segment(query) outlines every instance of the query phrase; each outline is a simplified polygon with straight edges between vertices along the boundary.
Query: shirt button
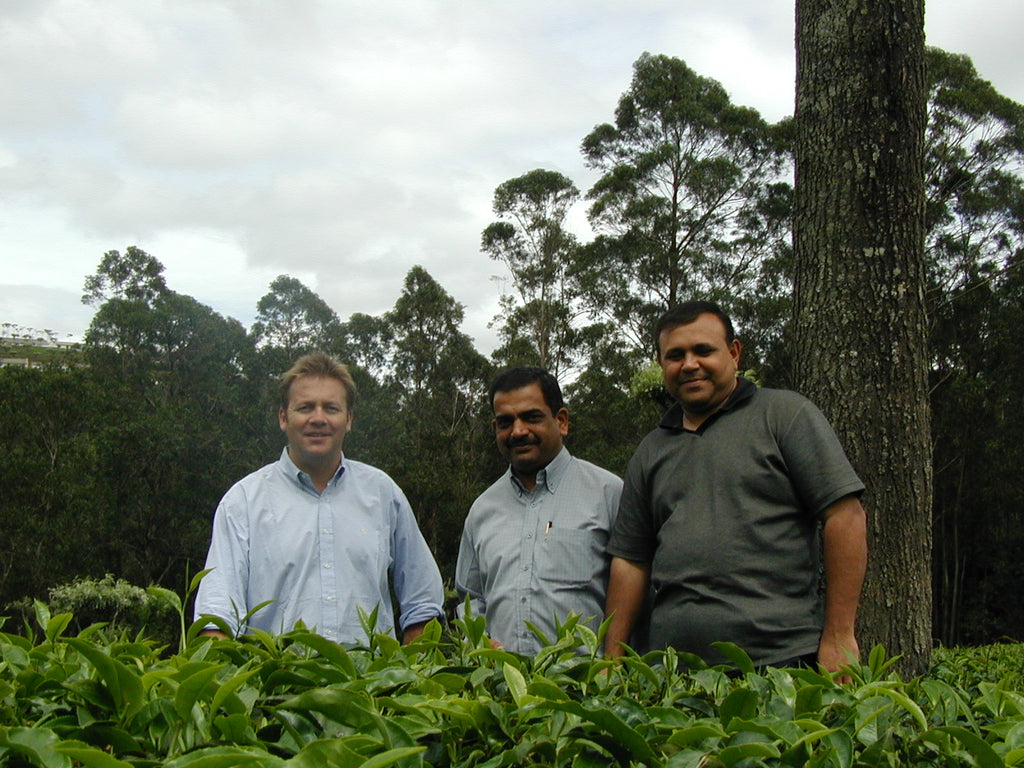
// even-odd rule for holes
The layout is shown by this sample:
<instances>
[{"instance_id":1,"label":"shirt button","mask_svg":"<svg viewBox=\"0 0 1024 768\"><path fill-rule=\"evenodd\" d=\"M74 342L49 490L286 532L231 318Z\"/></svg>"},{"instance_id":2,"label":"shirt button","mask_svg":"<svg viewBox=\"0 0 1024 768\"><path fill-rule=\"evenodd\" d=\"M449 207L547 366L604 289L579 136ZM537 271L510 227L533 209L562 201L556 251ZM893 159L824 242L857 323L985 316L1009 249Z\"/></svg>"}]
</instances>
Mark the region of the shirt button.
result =
<instances>
[{"instance_id":1,"label":"shirt button","mask_svg":"<svg viewBox=\"0 0 1024 768\"><path fill-rule=\"evenodd\" d=\"M328 563L323 564L323 566L324 569L330 569L331 567L332 566Z\"/></svg>"}]
</instances>

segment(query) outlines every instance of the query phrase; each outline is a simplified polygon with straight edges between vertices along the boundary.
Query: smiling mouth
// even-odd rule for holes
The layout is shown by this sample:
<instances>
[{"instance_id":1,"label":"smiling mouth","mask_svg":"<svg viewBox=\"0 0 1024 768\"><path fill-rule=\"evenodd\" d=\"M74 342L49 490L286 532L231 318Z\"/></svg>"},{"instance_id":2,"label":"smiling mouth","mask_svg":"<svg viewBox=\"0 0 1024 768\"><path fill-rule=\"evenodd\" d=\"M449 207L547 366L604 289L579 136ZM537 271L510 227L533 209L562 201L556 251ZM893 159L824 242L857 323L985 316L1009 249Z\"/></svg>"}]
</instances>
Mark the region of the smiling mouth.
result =
<instances>
[{"instance_id":1,"label":"smiling mouth","mask_svg":"<svg viewBox=\"0 0 1024 768\"><path fill-rule=\"evenodd\" d=\"M509 450L514 451L519 451L519 450L532 448L539 444L538 441L531 440L529 441L518 441L513 443L509 443L508 446Z\"/></svg>"}]
</instances>

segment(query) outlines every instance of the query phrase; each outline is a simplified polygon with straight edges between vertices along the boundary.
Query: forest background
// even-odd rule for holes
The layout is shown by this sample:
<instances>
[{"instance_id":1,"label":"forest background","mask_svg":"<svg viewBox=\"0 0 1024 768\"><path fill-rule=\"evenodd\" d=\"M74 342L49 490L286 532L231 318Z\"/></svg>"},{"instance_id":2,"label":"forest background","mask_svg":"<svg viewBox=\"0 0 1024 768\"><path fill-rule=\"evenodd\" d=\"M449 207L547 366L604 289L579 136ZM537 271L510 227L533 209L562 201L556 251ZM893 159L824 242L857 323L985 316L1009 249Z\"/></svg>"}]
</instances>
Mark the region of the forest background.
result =
<instances>
[{"instance_id":1,"label":"forest background","mask_svg":"<svg viewBox=\"0 0 1024 768\"><path fill-rule=\"evenodd\" d=\"M276 424L275 379L300 353L321 348L352 364L361 389L346 454L386 469L406 492L449 583L463 519L474 497L505 469L493 445L485 389L496 370L518 362L545 365L563 380L571 415L570 450L618 473L666 404L647 331L660 311L688 297L717 299L734 315L744 346L744 374L765 386L792 388L792 120L768 124L755 110L731 103L722 87L673 58L644 54L610 121L584 137L580 151L599 179L584 193L563 174L537 168L496 187L493 222L481 235L482 253L506 266L511 278L495 324L501 344L487 359L461 330L464 309L420 266L410 270L393 308L380 316L356 314L344 319L299 280L283 274L271 284L249 329L167 286L159 258L132 246L107 252L85 282L83 300L96 310L82 349L53 355L42 367L0 367L0 607L79 577L111 573L138 584L158 584L179 591L203 564L215 504L232 482L279 455L283 441ZM1024 108L993 90L964 56L928 51L929 99L926 166L933 466L933 626L937 639L948 646L1024 638L1024 607L1009 599L1024 576L1021 560L1023 495L1020 399L1004 384L1024 369L1015 331L1024 326L1024 175ZM594 238L582 243L565 226L570 209L584 202ZM6 324L2 336L33 335ZM21 339L2 356L22 356Z\"/></svg>"}]
</instances>

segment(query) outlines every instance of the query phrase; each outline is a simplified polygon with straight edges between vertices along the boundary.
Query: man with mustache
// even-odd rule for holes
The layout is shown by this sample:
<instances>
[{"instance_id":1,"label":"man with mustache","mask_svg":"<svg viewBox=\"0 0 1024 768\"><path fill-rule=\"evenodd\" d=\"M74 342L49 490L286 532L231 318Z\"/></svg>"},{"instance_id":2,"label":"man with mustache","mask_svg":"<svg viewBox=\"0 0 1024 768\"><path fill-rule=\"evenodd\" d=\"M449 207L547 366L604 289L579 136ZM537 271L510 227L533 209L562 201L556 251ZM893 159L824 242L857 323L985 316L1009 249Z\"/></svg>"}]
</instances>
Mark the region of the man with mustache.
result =
<instances>
[{"instance_id":1,"label":"man with mustache","mask_svg":"<svg viewBox=\"0 0 1024 768\"><path fill-rule=\"evenodd\" d=\"M665 385L677 401L636 450L628 469L617 521L608 549L613 558L606 613L612 617L606 639L607 655L620 657L643 601L651 591L650 645L654 648L672 647L717 664L725 659L711 647L716 640L737 643L760 665L821 664L832 672L859 654L853 627L866 566L866 520L859 498L863 488L830 426L817 408L797 393L759 388L737 374L741 349L728 316L714 303L686 302L665 313L656 325L655 337ZM824 559L825 599L819 596L819 563Z\"/></svg>"},{"instance_id":2,"label":"man with mustache","mask_svg":"<svg viewBox=\"0 0 1024 768\"><path fill-rule=\"evenodd\" d=\"M289 631L299 622L338 643L357 644L368 640L359 614L377 612L376 632L396 634L407 643L420 634L428 621L442 616L443 589L440 573L403 492L383 471L343 456L343 442L352 427L357 388L347 368L325 354L314 354L301 357L282 378L279 424L288 441L279 459L236 483L223 498L215 514L212 539L206 566L211 571L202 581L196 598L195 617L214 616L224 621L233 635L254 628L273 634ZM392 605L392 590L399 608L397 627ZM220 629L207 628L208 634L226 636Z\"/></svg>"},{"instance_id":3,"label":"man with mustache","mask_svg":"<svg viewBox=\"0 0 1024 768\"><path fill-rule=\"evenodd\" d=\"M485 616L492 644L520 654L535 654L544 644L527 625L528 621L549 641L557 639L557 623L564 622L571 611L581 615L595 630L603 613L609 563L605 548L618 504L622 481L612 473L572 456L562 443L569 431L569 416L556 378L539 367L516 367L501 373L490 386L489 397L494 413L493 425L498 449L509 462L509 470L476 499L466 519L457 562L455 584L460 593L469 596L472 613Z\"/></svg>"}]
</instances>

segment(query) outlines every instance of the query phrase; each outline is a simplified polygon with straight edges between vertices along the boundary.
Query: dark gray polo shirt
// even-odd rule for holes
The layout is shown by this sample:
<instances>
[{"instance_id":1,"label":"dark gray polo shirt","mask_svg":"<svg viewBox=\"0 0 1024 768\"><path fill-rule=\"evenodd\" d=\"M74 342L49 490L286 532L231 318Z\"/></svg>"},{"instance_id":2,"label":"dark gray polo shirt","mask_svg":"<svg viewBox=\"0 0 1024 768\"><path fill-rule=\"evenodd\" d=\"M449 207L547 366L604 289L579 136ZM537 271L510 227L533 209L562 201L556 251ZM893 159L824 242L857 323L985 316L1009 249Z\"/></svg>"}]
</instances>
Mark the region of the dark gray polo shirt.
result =
<instances>
[{"instance_id":1,"label":"dark gray polo shirt","mask_svg":"<svg viewBox=\"0 0 1024 768\"><path fill-rule=\"evenodd\" d=\"M718 664L722 659L709 644L725 640L741 645L756 663L769 664L816 652L823 621L823 609L818 592L820 553L818 527L820 514L835 501L865 489L849 463L830 424L808 399L789 391L760 389L743 379L725 405L695 432L682 429L682 410L677 403L665 415L659 427L646 436L630 461L615 529L607 547L611 555L651 565L653 596L651 648L673 647Z\"/></svg>"}]
</instances>

